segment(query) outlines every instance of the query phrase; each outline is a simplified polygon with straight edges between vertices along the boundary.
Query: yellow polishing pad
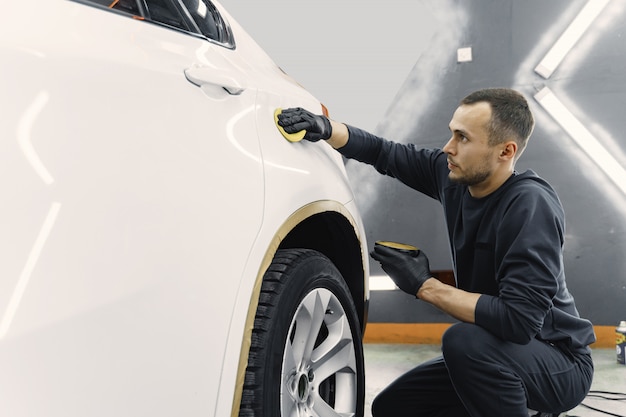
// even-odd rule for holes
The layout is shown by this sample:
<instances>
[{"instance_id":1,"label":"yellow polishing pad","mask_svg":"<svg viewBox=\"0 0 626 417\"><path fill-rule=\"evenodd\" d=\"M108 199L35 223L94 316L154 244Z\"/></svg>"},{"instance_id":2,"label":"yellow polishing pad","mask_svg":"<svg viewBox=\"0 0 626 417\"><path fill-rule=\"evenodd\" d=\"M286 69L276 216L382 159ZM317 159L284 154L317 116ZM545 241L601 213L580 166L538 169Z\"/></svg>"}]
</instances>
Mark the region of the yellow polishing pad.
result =
<instances>
[{"instance_id":1,"label":"yellow polishing pad","mask_svg":"<svg viewBox=\"0 0 626 417\"><path fill-rule=\"evenodd\" d=\"M403 251L417 251L420 249L416 247L415 246L396 242L386 241L376 241L375 244Z\"/></svg>"},{"instance_id":2,"label":"yellow polishing pad","mask_svg":"<svg viewBox=\"0 0 626 417\"><path fill-rule=\"evenodd\" d=\"M277 127L281 134L290 142L298 142L302 140L306 134L306 130L302 130L294 133L287 133L283 128L283 127L278 124L278 115L282 113L282 108L277 108L274 113L274 120Z\"/></svg>"}]
</instances>

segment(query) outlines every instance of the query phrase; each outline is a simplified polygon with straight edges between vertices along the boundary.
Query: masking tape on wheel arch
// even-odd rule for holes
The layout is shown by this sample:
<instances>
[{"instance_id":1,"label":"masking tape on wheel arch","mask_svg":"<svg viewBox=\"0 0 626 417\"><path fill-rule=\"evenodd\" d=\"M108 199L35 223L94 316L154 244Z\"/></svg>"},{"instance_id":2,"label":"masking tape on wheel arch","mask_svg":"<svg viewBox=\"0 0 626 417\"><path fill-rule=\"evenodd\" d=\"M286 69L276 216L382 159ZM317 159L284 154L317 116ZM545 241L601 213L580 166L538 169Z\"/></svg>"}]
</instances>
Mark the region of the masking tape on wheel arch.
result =
<instances>
[{"instance_id":1,"label":"masking tape on wheel arch","mask_svg":"<svg viewBox=\"0 0 626 417\"><path fill-rule=\"evenodd\" d=\"M245 378L245 372L247 367L253 329L263 278L265 273L269 267L281 243L288 234L298 225L306 219L316 214L327 212L333 212L341 214L352 226L358 241L361 242L362 240L357 223L345 206L335 201L327 200L321 200L304 206L295 212L283 223L274 236L269 245L262 262L254 284L244 328L244 333L236 378L236 383L233 401L231 417L238 417L243 393L243 389ZM367 261L362 252L362 263Z\"/></svg>"}]
</instances>

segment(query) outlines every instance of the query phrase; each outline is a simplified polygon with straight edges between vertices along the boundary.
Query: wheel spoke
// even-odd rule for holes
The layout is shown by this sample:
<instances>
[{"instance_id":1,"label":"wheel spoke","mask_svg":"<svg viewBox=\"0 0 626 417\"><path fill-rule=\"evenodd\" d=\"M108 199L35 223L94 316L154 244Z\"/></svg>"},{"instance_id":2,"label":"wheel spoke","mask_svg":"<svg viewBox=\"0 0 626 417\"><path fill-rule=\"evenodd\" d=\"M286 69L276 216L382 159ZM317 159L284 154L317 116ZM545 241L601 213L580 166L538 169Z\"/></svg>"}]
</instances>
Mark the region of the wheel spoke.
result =
<instances>
[{"instance_id":1,"label":"wheel spoke","mask_svg":"<svg viewBox=\"0 0 626 417\"><path fill-rule=\"evenodd\" d=\"M318 396L316 396L312 410L315 417L355 417L355 412L343 413L335 409L334 409L321 398Z\"/></svg>"},{"instance_id":2,"label":"wheel spoke","mask_svg":"<svg viewBox=\"0 0 626 417\"><path fill-rule=\"evenodd\" d=\"M310 361L311 355L314 345L323 323L330 296L329 292L314 291L305 298L299 308L294 319L296 326L296 331L292 343L293 359L298 363L306 363Z\"/></svg>"},{"instance_id":3,"label":"wheel spoke","mask_svg":"<svg viewBox=\"0 0 626 417\"><path fill-rule=\"evenodd\" d=\"M281 416L286 417L300 417L298 411L297 403L290 393L284 390L281 394L281 398L280 402L281 406Z\"/></svg>"},{"instance_id":4,"label":"wheel spoke","mask_svg":"<svg viewBox=\"0 0 626 417\"><path fill-rule=\"evenodd\" d=\"M327 322L329 334L325 341L315 349L311 358L316 376L322 380L339 371L346 371L352 373L356 373L356 354L354 348L354 342L348 321L342 309L341 314L337 310L333 313L340 316L332 323Z\"/></svg>"},{"instance_id":5,"label":"wheel spoke","mask_svg":"<svg viewBox=\"0 0 626 417\"><path fill-rule=\"evenodd\" d=\"M338 300L333 297L328 305L325 321L328 334L324 341L312 352L311 365L315 377L316 393L320 393L320 385L333 375L334 379L335 393L332 405L327 404L323 398L317 397L313 407L317 414L324 417L329 416L354 416L357 399L356 389L357 381L357 363L356 352L354 343L359 341L354 340L347 316Z\"/></svg>"},{"instance_id":6,"label":"wheel spoke","mask_svg":"<svg viewBox=\"0 0 626 417\"><path fill-rule=\"evenodd\" d=\"M314 371L317 378L322 381L336 373L341 372L352 374L356 374L356 368L355 351L351 342L344 339L341 343L336 345L334 349L330 351L317 362L313 366Z\"/></svg>"},{"instance_id":7,"label":"wheel spoke","mask_svg":"<svg viewBox=\"0 0 626 417\"><path fill-rule=\"evenodd\" d=\"M286 343L285 348L283 360L283 370L282 368L283 375L283 379L287 377L289 373L295 372L295 370L298 364L298 360L294 356L295 354L293 350L293 345L290 343Z\"/></svg>"}]
</instances>

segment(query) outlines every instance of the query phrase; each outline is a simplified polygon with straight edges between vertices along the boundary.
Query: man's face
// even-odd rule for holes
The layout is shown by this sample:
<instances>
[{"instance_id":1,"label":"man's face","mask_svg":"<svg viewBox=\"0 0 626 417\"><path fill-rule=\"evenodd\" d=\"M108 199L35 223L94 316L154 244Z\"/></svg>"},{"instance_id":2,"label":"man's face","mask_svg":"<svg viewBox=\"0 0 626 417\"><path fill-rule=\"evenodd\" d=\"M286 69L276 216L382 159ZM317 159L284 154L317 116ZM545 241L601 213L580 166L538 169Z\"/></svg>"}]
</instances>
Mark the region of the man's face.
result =
<instances>
[{"instance_id":1,"label":"man's face","mask_svg":"<svg viewBox=\"0 0 626 417\"><path fill-rule=\"evenodd\" d=\"M462 105L457 108L449 125L452 136L443 149L448 158L449 178L453 181L470 186L477 186L488 181L491 176L496 165L496 148L489 146L488 142L489 138L487 127L491 117L491 106L485 102L479 102L468 105Z\"/></svg>"}]
</instances>

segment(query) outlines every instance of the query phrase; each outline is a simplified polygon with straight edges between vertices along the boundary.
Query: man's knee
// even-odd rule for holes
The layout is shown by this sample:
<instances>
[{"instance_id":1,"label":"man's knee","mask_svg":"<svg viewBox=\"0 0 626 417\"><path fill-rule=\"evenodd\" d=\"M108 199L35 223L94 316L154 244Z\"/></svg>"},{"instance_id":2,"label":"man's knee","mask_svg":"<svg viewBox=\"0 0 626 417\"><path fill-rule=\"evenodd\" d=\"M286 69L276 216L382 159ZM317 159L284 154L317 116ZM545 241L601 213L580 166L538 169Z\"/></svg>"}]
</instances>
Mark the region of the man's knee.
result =
<instances>
[{"instance_id":1,"label":"man's knee","mask_svg":"<svg viewBox=\"0 0 626 417\"><path fill-rule=\"evenodd\" d=\"M442 349L443 355L447 364L451 361L461 360L469 355L472 355L474 350L480 350L481 348L479 339L477 336L477 326L469 323L458 323L453 325L444 332L442 339Z\"/></svg>"},{"instance_id":2,"label":"man's knee","mask_svg":"<svg viewBox=\"0 0 626 417\"><path fill-rule=\"evenodd\" d=\"M474 364L478 361L483 361L490 362L494 359L494 350L498 351L498 345L503 343L486 330L477 325L469 323L457 323L447 329L442 338L442 351L446 364L449 369L457 364L463 367L470 362Z\"/></svg>"},{"instance_id":3,"label":"man's knee","mask_svg":"<svg viewBox=\"0 0 626 417\"><path fill-rule=\"evenodd\" d=\"M389 395L387 395L386 390L384 390L380 393L373 399L371 407L371 412L373 417L383 417L389 414L389 412L392 408L389 399Z\"/></svg>"}]
</instances>

